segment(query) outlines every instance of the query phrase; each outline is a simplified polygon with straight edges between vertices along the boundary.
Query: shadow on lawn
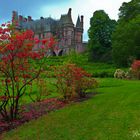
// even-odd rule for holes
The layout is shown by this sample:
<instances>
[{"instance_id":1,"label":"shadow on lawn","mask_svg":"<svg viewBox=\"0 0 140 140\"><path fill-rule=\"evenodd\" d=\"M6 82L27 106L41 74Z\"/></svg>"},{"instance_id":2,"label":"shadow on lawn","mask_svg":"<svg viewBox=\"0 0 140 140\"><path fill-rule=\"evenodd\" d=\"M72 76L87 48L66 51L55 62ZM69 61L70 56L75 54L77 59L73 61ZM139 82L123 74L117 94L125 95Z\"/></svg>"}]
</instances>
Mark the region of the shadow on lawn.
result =
<instances>
[{"instance_id":1,"label":"shadow on lawn","mask_svg":"<svg viewBox=\"0 0 140 140\"><path fill-rule=\"evenodd\" d=\"M125 86L123 84L119 84L117 85L104 85L97 87L100 88L107 88L116 87L120 87Z\"/></svg>"}]
</instances>

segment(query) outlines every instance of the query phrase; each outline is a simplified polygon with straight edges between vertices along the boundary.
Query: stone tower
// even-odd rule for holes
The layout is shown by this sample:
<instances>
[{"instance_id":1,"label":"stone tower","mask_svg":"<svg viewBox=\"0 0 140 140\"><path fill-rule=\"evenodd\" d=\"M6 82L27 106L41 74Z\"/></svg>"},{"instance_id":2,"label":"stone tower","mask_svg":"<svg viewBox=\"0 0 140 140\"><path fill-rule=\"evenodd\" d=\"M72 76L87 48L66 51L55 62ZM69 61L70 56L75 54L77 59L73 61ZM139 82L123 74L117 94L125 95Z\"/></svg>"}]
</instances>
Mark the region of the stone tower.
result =
<instances>
[{"instance_id":1,"label":"stone tower","mask_svg":"<svg viewBox=\"0 0 140 140\"><path fill-rule=\"evenodd\" d=\"M76 51L78 51L78 52L82 51L83 47L83 16L81 16L81 20L79 16L78 16L76 25L75 30L75 41Z\"/></svg>"},{"instance_id":2,"label":"stone tower","mask_svg":"<svg viewBox=\"0 0 140 140\"><path fill-rule=\"evenodd\" d=\"M64 41L64 44L63 45L65 49L63 50L67 53L71 48L72 50L72 48L74 44L74 26L71 15L71 8L69 8L68 13L64 15L61 15L60 21L61 27L62 32L63 30L63 36L62 41Z\"/></svg>"}]
</instances>

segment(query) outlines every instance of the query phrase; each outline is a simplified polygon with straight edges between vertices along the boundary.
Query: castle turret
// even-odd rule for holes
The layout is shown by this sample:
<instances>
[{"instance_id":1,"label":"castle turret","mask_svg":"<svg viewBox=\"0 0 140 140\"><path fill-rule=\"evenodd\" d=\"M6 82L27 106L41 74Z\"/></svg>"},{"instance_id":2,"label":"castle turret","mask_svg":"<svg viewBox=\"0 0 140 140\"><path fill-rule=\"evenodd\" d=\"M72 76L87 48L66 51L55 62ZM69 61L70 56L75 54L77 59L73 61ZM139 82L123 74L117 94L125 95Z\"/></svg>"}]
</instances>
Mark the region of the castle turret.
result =
<instances>
[{"instance_id":1,"label":"castle turret","mask_svg":"<svg viewBox=\"0 0 140 140\"><path fill-rule=\"evenodd\" d=\"M81 16L81 20L79 16L78 16L76 25L75 30L75 42L76 50L77 52L81 52L83 47L83 21L84 23L83 18L85 17Z\"/></svg>"},{"instance_id":2,"label":"castle turret","mask_svg":"<svg viewBox=\"0 0 140 140\"><path fill-rule=\"evenodd\" d=\"M72 19L71 12L72 14L72 10L73 9L69 8L68 13L64 15L61 15L61 17L60 22L64 32L63 31L65 46L72 46L73 45L74 31L74 25Z\"/></svg>"},{"instance_id":3,"label":"castle turret","mask_svg":"<svg viewBox=\"0 0 140 140\"><path fill-rule=\"evenodd\" d=\"M80 17L78 16L76 24L76 28L81 28L81 24Z\"/></svg>"},{"instance_id":4,"label":"castle turret","mask_svg":"<svg viewBox=\"0 0 140 140\"><path fill-rule=\"evenodd\" d=\"M81 21L79 16L78 16L76 24L76 28L78 28L75 30L78 30L82 32L83 34L83 18L85 17L81 16Z\"/></svg>"},{"instance_id":5,"label":"castle turret","mask_svg":"<svg viewBox=\"0 0 140 140\"><path fill-rule=\"evenodd\" d=\"M61 15L60 21L62 25L63 23L63 26L70 26L74 27L74 26L71 15L72 10L73 9L69 8L68 13L63 15Z\"/></svg>"},{"instance_id":6,"label":"castle turret","mask_svg":"<svg viewBox=\"0 0 140 140\"><path fill-rule=\"evenodd\" d=\"M75 42L78 43L82 43L83 33L83 16L81 16L81 21L79 16L78 15L76 26L75 29Z\"/></svg>"}]
</instances>

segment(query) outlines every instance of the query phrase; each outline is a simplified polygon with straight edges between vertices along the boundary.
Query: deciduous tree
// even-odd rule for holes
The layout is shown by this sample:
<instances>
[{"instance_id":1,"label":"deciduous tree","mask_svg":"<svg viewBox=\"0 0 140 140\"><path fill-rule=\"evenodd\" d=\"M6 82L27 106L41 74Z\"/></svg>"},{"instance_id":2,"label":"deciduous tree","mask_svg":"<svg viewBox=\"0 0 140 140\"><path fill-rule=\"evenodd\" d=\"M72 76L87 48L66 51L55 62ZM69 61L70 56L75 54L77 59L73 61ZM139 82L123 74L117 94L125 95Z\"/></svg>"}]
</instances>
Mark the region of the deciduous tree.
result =
<instances>
[{"instance_id":1,"label":"deciduous tree","mask_svg":"<svg viewBox=\"0 0 140 140\"><path fill-rule=\"evenodd\" d=\"M112 48L111 47L112 43L111 38L112 33L114 30L116 23L116 21L115 20L111 20L107 14L102 10L98 10L100 11L95 11L92 18L90 20L90 27L88 31L89 38L89 42L88 46L89 46L90 59L94 60L95 61L102 61L106 62L111 60L111 52Z\"/></svg>"},{"instance_id":2,"label":"deciduous tree","mask_svg":"<svg viewBox=\"0 0 140 140\"><path fill-rule=\"evenodd\" d=\"M140 38L139 40L140 34L140 0L132 0L132 1L127 3L123 3L120 9L118 24L114 33L113 34L112 38L113 40L113 46L112 44L113 50L113 59L115 64L119 66L130 66L134 59L140 59Z\"/></svg>"}]
</instances>

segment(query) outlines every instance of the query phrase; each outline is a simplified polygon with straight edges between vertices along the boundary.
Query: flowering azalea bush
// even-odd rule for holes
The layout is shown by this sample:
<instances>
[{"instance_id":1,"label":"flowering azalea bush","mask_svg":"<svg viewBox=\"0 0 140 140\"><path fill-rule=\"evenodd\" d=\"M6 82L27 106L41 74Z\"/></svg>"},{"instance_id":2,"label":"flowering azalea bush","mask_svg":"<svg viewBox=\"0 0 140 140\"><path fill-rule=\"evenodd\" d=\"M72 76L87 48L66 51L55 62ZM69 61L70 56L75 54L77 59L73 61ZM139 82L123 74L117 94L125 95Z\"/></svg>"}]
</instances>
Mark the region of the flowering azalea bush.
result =
<instances>
[{"instance_id":1,"label":"flowering azalea bush","mask_svg":"<svg viewBox=\"0 0 140 140\"><path fill-rule=\"evenodd\" d=\"M140 80L140 60L135 60L131 66L132 70L133 73L136 78Z\"/></svg>"},{"instance_id":2,"label":"flowering azalea bush","mask_svg":"<svg viewBox=\"0 0 140 140\"><path fill-rule=\"evenodd\" d=\"M17 118L18 116L20 101L21 97L25 95L27 87L32 84L32 83L35 79L39 77L40 74L43 70L42 65L43 67L43 62L44 56L47 56L47 52L54 47L55 41L53 38L46 40L47 39L39 40L38 38L34 38L34 34L31 30L21 31L17 30L14 25L8 23L6 24L2 24L2 27L0 27L0 64L1 82L0 97L0 113L2 117L6 120L11 120ZM38 50L33 51L36 46L40 46ZM32 64L33 60L37 66L33 65Z\"/></svg>"},{"instance_id":3,"label":"flowering azalea bush","mask_svg":"<svg viewBox=\"0 0 140 140\"><path fill-rule=\"evenodd\" d=\"M86 91L87 89L92 88L97 86L97 81L95 79L91 77L91 75L81 68L78 67L74 64L65 64L65 65L57 67L54 68L56 79L57 79L56 86L58 90L58 92L62 94L65 100L69 100L75 97L85 97Z\"/></svg>"}]
</instances>

